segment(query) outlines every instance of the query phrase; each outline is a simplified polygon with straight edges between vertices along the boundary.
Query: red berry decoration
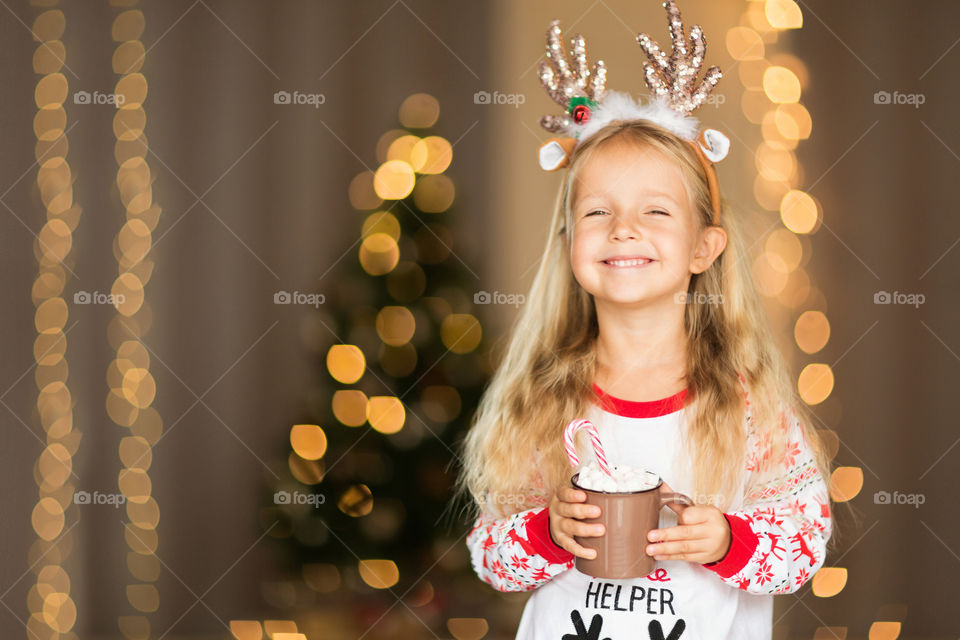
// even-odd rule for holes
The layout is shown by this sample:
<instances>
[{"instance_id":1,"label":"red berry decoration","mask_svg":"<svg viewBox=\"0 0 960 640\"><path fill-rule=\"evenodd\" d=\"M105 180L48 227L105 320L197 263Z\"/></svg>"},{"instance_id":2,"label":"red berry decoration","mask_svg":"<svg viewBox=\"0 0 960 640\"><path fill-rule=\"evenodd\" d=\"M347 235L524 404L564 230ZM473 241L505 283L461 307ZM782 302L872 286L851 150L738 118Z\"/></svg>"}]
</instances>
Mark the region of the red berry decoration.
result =
<instances>
[{"instance_id":1,"label":"red berry decoration","mask_svg":"<svg viewBox=\"0 0 960 640\"><path fill-rule=\"evenodd\" d=\"M590 119L591 113L590 108L586 105L581 104L576 106L573 111L572 116L574 121L579 124L586 123Z\"/></svg>"}]
</instances>

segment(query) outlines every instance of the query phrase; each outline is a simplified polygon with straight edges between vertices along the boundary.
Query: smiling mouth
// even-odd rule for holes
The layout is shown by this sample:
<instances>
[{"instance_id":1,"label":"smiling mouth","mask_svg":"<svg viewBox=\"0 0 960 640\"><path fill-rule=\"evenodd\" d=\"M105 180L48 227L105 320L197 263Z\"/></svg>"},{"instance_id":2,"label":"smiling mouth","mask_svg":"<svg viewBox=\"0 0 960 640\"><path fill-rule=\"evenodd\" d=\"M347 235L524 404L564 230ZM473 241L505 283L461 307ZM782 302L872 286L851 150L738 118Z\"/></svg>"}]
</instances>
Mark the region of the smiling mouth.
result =
<instances>
[{"instance_id":1,"label":"smiling mouth","mask_svg":"<svg viewBox=\"0 0 960 640\"><path fill-rule=\"evenodd\" d=\"M617 268L642 267L654 261L648 258L635 258L631 259L625 259L603 260L601 264Z\"/></svg>"}]
</instances>

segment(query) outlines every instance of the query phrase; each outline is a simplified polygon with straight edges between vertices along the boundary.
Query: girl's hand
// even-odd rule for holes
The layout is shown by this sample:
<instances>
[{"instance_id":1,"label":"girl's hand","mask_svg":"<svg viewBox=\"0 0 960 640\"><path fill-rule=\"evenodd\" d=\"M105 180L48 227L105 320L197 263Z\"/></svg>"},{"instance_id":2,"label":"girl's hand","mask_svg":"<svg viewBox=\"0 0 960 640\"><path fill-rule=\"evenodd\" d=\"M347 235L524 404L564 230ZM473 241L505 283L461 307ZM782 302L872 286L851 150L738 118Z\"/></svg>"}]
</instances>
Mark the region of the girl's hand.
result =
<instances>
[{"instance_id":1,"label":"girl's hand","mask_svg":"<svg viewBox=\"0 0 960 640\"><path fill-rule=\"evenodd\" d=\"M648 540L654 544L647 545L646 552L657 560L687 560L692 562L707 563L719 560L726 555L732 539L729 524L721 511L712 505L696 505L685 507L678 516L679 525L662 529L653 529L648 534Z\"/></svg>"},{"instance_id":2,"label":"girl's hand","mask_svg":"<svg viewBox=\"0 0 960 640\"><path fill-rule=\"evenodd\" d=\"M574 535L582 537L598 537L604 535L604 526L600 524L589 524L579 521L582 519L599 517L600 510L599 506L583 504L586 500L585 492L569 487L561 487L552 497L549 507L549 531L554 543L579 557L592 560L596 555L596 551L581 546L573 539Z\"/></svg>"}]
</instances>

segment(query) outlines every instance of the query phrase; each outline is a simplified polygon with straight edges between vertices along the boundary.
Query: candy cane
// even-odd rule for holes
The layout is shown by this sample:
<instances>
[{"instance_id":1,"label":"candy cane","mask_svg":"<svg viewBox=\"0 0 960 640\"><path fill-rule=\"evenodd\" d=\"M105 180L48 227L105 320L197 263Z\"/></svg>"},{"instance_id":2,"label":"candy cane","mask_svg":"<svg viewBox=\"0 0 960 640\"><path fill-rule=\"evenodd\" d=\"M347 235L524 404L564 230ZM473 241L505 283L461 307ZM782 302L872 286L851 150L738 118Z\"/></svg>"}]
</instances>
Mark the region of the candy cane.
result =
<instances>
[{"instance_id":1,"label":"candy cane","mask_svg":"<svg viewBox=\"0 0 960 640\"><path fill-rule=\"evenodd\" d=\"M611 475L604 451L596 428L589 420L583 419L578 419L570 422L565 429L563 435L564 443L567 454L572 466L575 467L579 466L580 460L577 454L575 444L575 435L580 429L584 429L590 437L595 454L601 468L608 476Z\"/></svg>"}]
</instances>

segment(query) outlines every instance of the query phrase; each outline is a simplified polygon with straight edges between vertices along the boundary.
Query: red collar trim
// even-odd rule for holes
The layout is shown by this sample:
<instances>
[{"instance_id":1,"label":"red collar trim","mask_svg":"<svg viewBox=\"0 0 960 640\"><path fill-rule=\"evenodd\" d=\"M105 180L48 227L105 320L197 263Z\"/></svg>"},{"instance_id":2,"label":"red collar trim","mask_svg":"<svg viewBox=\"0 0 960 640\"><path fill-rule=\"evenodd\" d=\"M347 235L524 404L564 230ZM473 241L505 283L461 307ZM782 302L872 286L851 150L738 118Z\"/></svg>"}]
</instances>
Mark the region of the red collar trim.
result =
<instances>
[{"instance_id":1,"label":"red collar trim","mask_svg":"<svg viewBox=\"0 0 960 640\"><path fill-rule=\"evenodd\" d=\"M598 403L605 410L618 416L632 418L649 418L667 415L683 408L685 399L688 394L688 389L684 389L676 394L667 398L651 401L632 401L619 398L609 395L594 383L592 387Z\"/></svg>"}]
</instances>

